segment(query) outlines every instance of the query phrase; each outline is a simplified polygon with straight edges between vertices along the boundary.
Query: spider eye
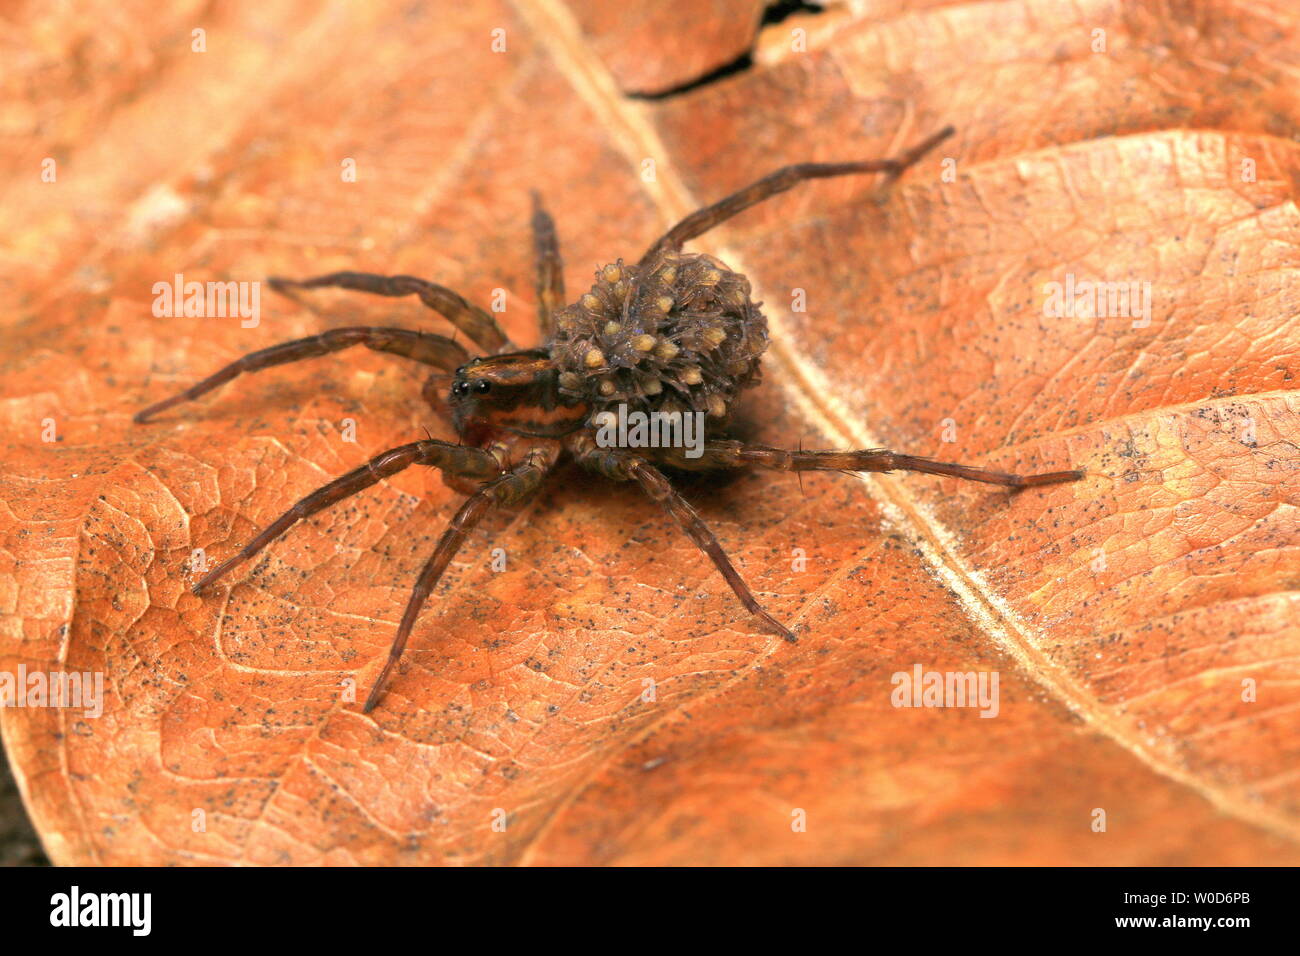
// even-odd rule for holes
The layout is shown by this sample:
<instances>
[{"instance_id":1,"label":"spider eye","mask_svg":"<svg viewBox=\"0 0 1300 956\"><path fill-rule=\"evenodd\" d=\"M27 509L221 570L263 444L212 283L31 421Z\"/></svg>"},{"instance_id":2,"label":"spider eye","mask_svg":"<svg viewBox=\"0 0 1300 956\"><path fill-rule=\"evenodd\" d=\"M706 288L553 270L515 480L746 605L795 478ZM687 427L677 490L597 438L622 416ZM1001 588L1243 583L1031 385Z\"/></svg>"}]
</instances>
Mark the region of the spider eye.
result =
<instances>
[{"instance_id":1,"label":"spider eye","mask_svg":"<svg viewBox=\"0 0 1300 956\"><path fill-rule=\"evenodd\" d=\"M477 394L487 394L491 389L491 383L486 380L480 380L474 383L474 388Z\"/></svg>"},{"instance_id":2,"label":"spider eye","mask_svg":"<svg viewBox=\"0 0 1300 956\"><path fill-rule=\"evenodd\" d=\"M451 394L455 397L461 397L468 393L468 383L461 381L457 381L452 385Z\"/></svg>"}]
</instances>

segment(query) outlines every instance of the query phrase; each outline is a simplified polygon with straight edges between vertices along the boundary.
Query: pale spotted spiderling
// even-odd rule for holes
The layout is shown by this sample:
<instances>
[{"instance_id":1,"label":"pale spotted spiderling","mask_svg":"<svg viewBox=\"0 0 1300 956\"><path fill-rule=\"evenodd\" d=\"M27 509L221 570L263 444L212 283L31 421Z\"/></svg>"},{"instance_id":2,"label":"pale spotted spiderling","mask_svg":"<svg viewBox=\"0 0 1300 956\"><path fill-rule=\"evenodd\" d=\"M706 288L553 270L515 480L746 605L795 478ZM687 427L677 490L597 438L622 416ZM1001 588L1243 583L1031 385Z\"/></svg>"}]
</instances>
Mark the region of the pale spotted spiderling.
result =
<instances>
[{"instance_id":1,"label":"pale spotted spiderling","mask_svg":"<svg viewBox=\"0 0 1300 956\"><path fill-rule=\"evenodd\" d=\"M792 451L726 439L725 427L739 392L757 383L768 339L767 320L751 298L749 280L710 256L682 251L683 244L759 202L809 179L867 173L898 175L954 132L949 126L894 159L836 163L806 163L786 167L681 220L632 265L619 261L599 269L592 289L567 306L554 223L534 193L533 226L542 345L527 350L515 348L490 314L448 288L415 277L339 272L303 280L269 279L270 286L290 296L303 289L337 287L387 296L414 295L453 324L485 354L474 358L453 338L385 326L338 328L248 354L183 392L140 411L134 419L143 423L172 406L197 398L241 374L361 345L436 367L423 395L438 410L448 409L461 443L425 439L390 449L305 497L194 585L195 594L203 592L302 520L414 464L440 468L449 484L469 495L450 521L415 583L390 651L363 707L368 713L378 702L424 603L460 547L493 505L515 503L534 493L565 455L609 479L634 482L667 512L709 557L745 607L773 632L793 642L794 635L760 606L707 526L656 465L695 470L757 467L781 470L916 471L1014 487L1034 486L1080 479L1083 472L1070 470L1023 476L876 449ZM678 447L608 447L597 440L597 422L617 407L645 413L700 413L706 426L698 458Z\"/></svg>"}]
</instances>

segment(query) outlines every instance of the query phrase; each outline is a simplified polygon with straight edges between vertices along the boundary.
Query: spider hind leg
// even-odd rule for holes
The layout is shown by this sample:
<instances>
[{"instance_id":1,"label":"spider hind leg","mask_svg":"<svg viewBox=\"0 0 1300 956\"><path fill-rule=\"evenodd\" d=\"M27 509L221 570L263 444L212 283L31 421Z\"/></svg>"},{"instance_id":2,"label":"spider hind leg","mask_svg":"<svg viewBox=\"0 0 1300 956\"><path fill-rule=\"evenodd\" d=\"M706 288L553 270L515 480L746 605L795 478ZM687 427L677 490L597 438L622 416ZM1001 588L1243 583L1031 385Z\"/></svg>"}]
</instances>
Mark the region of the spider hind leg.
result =
<instances>
[{"instance_id":1,"label":"spider hind leg","mask_svg":"<svg viewBox=\"0 0 1300 956\"><path fill-rule=\"evenodd\" d=\"M554 332L554 314L566 304L562 261L554 221L544 207L539 193L533 190L532 197L534 210L531 223L533 233L536 264L536 285L538 300L538 318L542 342L550 339Z\"/></svg>"},{"instance_id":2,"label":"spider hind leg","mask_svg":"<svg viewBox=\"0 0 1300 956\"><path fill-rule=\"evenodd\" d=\"M687 458L676 449L667 449L660 453L663 461L674 466L695 470L723 468L757 467L800 473L804 471L883 472L902 470L952 477L1013 488L1033 487L1081 480L1086 474L1081 470L1066 470L1026 475L997 471L959 463L938 461L924 457L903 454L882 448L854 450L792 450L747 444L737 441L710 441L705 444L702 455L694 459Z\"/></svg>"},{"instance_id":3,"label":"spider hind leg","mask_svg":"<svg viewBox=\"0 0 1300 956\"><path fill-rule=\"evenodd\" d=\"M386 660L372 687L362 711L370 713L382 697L386 683L400 659L419 613L448 566L473 531L495 504L512 504L534 492L554 465L557 455L554 446L538 446L529 451L523 463L483 484L463 502L438 541L434 551L422 569L413 588Z\"/></svg>"},{"instance_id":4,"label":"spider hind leg","mask_svg":"<svg viewBox=\"0 0 1300 956\"><path fill-rule=\"evenodd\" d=\"M641 259L643 265L666 250L679 250L685 242L694 239L745 210L802 182L814 179L865 173L886 173L891 181L955 132L953 126L947 126L895 158L833 163L804 163L783 167L717 202L696 211L684 218L653 244Z\"/></svg>"},{"instance_id":5,"label":"spider hind leg","mask_svg":"<svg viewBox=\"0 0 1300 956\"><path fill-rule=\"evenodd\" d=\"M732 563L708 526L690 504L672 485L666 476L645 459L616 449L593 447L576 449L578 461L586 467L617 480L635 480L650 498L660 505L703 552L708 556L741 603L760 620L768 631L792 643L798 642L795 634L763 608Z\"/></svg>"}]
</instances>

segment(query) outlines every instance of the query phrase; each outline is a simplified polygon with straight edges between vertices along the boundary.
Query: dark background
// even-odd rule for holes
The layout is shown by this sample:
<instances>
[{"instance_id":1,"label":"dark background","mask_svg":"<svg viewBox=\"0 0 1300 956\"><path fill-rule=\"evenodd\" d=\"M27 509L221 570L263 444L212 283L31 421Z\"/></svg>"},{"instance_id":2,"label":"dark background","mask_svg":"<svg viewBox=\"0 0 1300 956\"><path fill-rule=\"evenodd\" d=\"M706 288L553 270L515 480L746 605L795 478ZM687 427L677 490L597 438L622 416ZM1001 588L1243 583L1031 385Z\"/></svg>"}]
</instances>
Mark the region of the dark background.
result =
<instances>
[{"instance_id":1,"label":"dark background","mask_svg":"<svg viewBox=\"0 0 1300 956\"><path fill-rule=\"evenodd\" d=\"M48 861L26 814L15 782L9 768L7 758L0 744L0 866L47 865Z\"/></svg>"}]
</instances>

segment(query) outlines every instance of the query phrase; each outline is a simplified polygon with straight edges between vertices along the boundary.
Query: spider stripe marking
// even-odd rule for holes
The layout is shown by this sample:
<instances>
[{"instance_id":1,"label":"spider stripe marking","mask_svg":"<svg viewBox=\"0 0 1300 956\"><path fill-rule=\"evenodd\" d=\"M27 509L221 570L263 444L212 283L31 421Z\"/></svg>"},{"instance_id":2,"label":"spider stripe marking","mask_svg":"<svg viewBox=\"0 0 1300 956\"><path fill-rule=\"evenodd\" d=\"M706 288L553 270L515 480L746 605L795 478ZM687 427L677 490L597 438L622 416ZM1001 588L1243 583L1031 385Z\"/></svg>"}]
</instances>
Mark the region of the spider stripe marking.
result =
<instances>
[{"instance_id":1,"label":"spider stripe marking","mask_svg":"<svg viewBox=\"0 0 1300 956\"><path fill-rule=\"evenodd\" d=\"M478 445L500 432L539 437L557 437L576 431L585 424L590 411L586 405L561 395L558 388L558 373L545 351L539 349L478 359L458 370L451 392L453 419L459 432Z\"/></svg>"}]
</instances>

